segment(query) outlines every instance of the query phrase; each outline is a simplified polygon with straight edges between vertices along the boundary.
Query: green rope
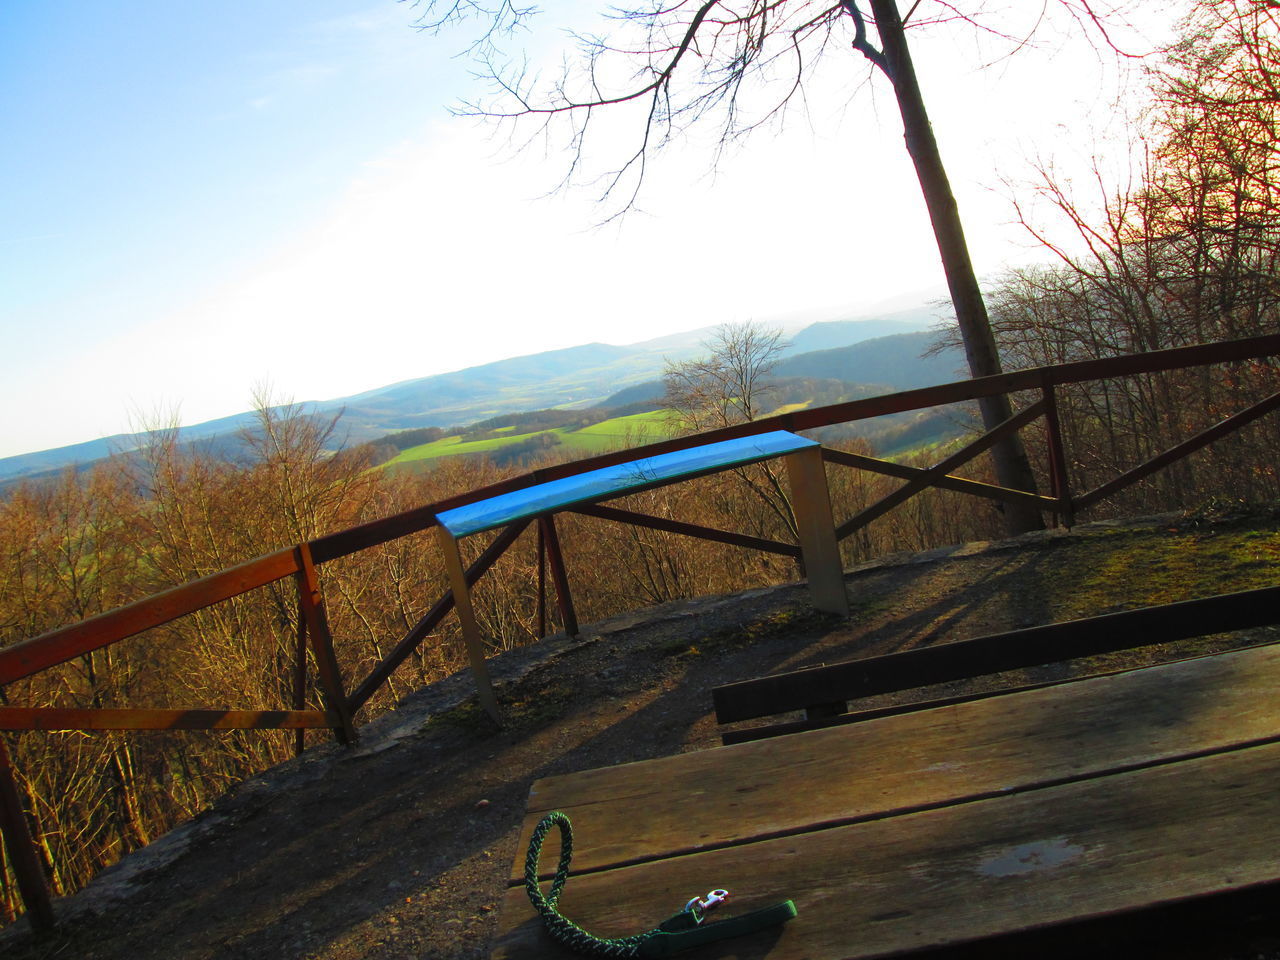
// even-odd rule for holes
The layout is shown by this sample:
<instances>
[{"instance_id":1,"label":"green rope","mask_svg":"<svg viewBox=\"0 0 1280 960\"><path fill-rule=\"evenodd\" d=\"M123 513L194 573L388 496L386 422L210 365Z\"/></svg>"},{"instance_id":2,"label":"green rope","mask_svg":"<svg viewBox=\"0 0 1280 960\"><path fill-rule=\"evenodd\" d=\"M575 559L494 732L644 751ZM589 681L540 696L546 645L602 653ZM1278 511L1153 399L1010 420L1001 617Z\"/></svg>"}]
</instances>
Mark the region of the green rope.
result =
<instances>
[{"instance_id":1,"label":"green rope","mask_svg":"<svg viewBox=\"0 0 1280 960\"><path fill-rule=\"evenodd\" d=\"M572 856L572 826L568 815L557 811L544 816L535 829L531 839L525 866L525 887L531 902L542 918L551 937L570 949L591 956L611 958L640 957L639 946L662 931L658 928L628 937L608 939L594 936L576 925L557 911L558 900L567 879ZM544 896L538 884L539 862L542 846L546 835L553 826L559 827L562 839L559 862L548 896Z\"/></svg>"},{"instance_id":2,"label":"green rope","mask_svg":"<svg viewBox=\"0 0 1280 960\"><path fill-rule=\"evenodd\" d=\"M684 908L651 930L633 936L611 939L598 937L584 930L562 915L557 908L559 898L568 877L572 854L572 826L567 814L557 811L548 814L539 821L532 835L525 863L525 889L534 908L540 915L550 936L565 947L589 956L611 958L647 958L662 957L723 938L741 936L786 922L796 916L796 908L790 900L718 923L703 925L704 906L713 902L710 894L705 904L696 897ZM548 896L542 893L538 881L540 854L546 835L553 826L561 831L561 849L559 862ZM722 898L724 891L712 891Z\"/></svg>"}]
</instances>

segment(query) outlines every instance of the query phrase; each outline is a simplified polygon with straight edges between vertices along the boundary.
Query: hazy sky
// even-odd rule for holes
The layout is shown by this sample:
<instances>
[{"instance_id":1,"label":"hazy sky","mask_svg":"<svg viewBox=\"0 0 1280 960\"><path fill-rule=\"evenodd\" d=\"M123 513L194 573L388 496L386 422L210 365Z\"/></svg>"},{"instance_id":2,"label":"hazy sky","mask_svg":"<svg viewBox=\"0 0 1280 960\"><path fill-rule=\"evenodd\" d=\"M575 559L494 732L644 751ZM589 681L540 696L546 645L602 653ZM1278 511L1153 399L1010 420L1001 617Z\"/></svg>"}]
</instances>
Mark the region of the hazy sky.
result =
<instances>
[{"instance_id":1,"label":"hazy sky","mask_svg":"<svg viewBox=\"0 0 1280 960\"><path fill-rule=\"evenodd\" d=\"M133 421L176 408L188 424L247 409L253 385L268 381L282 397L322 399L509 356L596 340L621 344L729 320L848 316L891 299L939 290L942 275L890 96L880 77L865 86L867 64L843 43L833 46L808 117L795 115L780 135L763 132L712 170L709 142L697 138L670 151L652 176L638 214L596 230L603 211L585 189L545 198L567 161L555 147L514 154L491 126L450 116L447 106L477 91L460 51L466 32L433 37L411 28L418 11L394 0L236 0L210 5L157 0L9 0L0 6L0 404L0 457L125 431ZM1033 153L1067 164L1089 152L1094 129L1109 119L1115 80L1086 47L1047 31L1041 45L981 71L977 64L1006 48L1002 40L939 31L916 42L918 69L981 273L1034 256L1012 218L999 178L1024 176ZM563 22L587 25L595 5L552 1L527 45L534 64L558 60Z\"/></svg>"}]
</instances>

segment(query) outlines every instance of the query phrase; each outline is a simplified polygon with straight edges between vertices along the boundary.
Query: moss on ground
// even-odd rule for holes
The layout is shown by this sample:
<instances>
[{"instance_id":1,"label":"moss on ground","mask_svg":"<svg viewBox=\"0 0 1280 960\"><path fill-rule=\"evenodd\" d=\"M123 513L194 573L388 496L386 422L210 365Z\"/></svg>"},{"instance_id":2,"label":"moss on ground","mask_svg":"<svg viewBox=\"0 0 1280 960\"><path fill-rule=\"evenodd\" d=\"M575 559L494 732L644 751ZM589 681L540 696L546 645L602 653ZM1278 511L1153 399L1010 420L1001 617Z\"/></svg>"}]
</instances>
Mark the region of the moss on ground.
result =
<instances>
[{"instance_id":1,"label":"moss on ground","mask_svg":"<svg viewBox=\"0 0 1280 960\"><path fill-rule=\"evenodd\" d=\"M1153 537L1149 532L1123 531L1064 544L1055 554L1052 567L1052 587L1057 620L1068 619L1274 585L1280 568L1280 528L1273 522L1264 527L1245 529L1188 529L1173 527Z\"/></svg>"},{"instance_id":2,"label":"moss on ground","mask_svg":"<svg viewBox=\"0 0 1280 960\"><path fill-rule=\"evenodd\" d=\"M656 648L658 658L671 658L681 662L709 654L720 654L751 646L762 640L781 635L795 636L810 632L825 632L841 621L840 617L806 608L786 608L748 621L742 624L689 638L675 638Z\"/></svg>"}]
</instances>

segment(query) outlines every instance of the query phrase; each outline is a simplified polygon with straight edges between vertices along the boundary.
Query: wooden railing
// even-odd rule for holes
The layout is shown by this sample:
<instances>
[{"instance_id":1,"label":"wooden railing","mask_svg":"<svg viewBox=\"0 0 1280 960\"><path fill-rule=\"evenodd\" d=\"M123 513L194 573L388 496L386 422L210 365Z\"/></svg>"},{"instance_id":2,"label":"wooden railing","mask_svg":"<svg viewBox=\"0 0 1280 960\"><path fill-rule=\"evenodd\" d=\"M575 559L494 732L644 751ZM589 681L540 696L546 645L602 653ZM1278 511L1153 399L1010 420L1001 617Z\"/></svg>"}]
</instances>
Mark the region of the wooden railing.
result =
<instances>
[{"instance_id":1,"label":"wooden railing","mask_svg":"<svg viewBox=\"0 0 1280 960\"><path fill-rule=\"evenodd\" d=\"M800 411L540 469L453 497L283 549L108 612L0 649L0 687L187 615L290 577L295 581L299 613L292 710L106 709L0 707L0 729L15 730L296 730L299 749L303 729L326 728L343 744L355 740L355 716L387 679L453 609L453 594L447 591L349 693L338 668L316 572L317 566L436 526L436 513L544 482L644 457L779 429L801 431L1009 393L1039 392L1039 400L931 468L921 469L835 450L823 451L827 462L906 479L903 487L836 527L842 539L931 486L998 500L1029 502L1070 525L1074 515L1280 406L1280 392L1271 395L1100 486L1077 496L1072 493L1057 411L1057 386L1280 355L1280 334L1256 338L1029 369ZM1045 421L1051 490L1049 495L1013 490L952 475L953 470L1040 417ZM4 743L0 739L0 825L31 921L37 928L53 925L53 915L45 882L18 797ZM581 514L797 557L796 546L598 505L578 509ZM519 523L502 531L466 572L467 584L475 584L516 539L525 525ZM314 660L325 710L307 710L304 698L309 646ZM559 577L564 569L556 541L540 541Z\"/></svg>"}]
</instances>

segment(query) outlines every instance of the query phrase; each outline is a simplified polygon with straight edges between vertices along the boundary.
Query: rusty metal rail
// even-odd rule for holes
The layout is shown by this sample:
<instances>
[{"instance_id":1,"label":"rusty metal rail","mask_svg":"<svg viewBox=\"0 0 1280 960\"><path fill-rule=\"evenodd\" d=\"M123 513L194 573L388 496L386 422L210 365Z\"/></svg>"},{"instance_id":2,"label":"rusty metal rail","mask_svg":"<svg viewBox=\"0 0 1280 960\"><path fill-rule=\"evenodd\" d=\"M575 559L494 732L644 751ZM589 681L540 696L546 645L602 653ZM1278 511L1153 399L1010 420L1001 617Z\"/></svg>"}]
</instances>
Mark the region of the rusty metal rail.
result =
<instances>
[{"instance_id":1,"label":"rusty metal rail","mask_svg":"<svg viewBox=\"0 0 1280 960\"><path fill-rule=\"evenodd\" d=\"M300 750L304 729L328 729L344 744L355 738L354 717L398 667L454 608L452 593L447 591L348 695L338 667L316 570L319 565L434 527L439 512L545 482L635 459L776 430L801 431L1016 392L1040 392L1040 399L933 467L923 470L874 458L833 450L823 451L828 463L904 478L906 485L838 526L837 535L844 538L930 486L994 499L1026 501L1070 524L1075 514L1279 407L1279 391L1090 492L1072 497L1058 416L1055 387L1191 367L1280 357L1280 334L1262 337L1029 369L804 410L537 470L495 484L276 551L137 602L0 649L0 687L208 607L293 576L297 588L299 617L292 710L0 708L0 730L56 730L293 729ZM1043 417L1045 423L1052 495L1044 496L953 476L952 472L1004 437ZM4 749L0 741L0 826L31 920L38 928L52 925L53 914ZM599 505L576 510L582 514L795 557L800 551L792 545ZM574 618L563 561L550 517L539 523L540 579L544 552L551 565L566 624ZM505 528L465 574L468 586L475 583L519 537L524 523ZM307 710L304 698L308 644L314 659L325 710Z\"/></svg>"}]
</instances>

